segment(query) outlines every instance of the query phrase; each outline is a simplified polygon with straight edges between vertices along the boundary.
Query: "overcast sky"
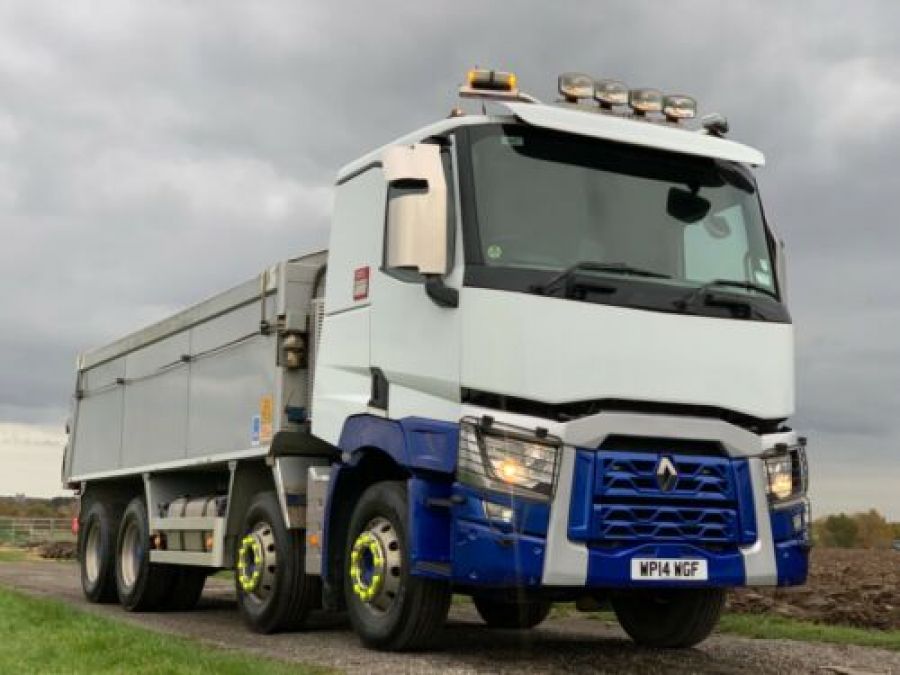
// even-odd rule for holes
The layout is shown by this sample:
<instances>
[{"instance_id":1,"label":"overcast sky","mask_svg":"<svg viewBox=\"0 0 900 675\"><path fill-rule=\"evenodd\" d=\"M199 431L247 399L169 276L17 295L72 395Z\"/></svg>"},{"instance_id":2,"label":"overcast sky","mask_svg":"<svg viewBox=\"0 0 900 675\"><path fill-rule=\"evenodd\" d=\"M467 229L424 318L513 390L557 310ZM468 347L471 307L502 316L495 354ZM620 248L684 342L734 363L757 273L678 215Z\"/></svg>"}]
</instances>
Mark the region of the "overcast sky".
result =
<instances>
[{"instance_id":1,"label":"overcast sky","mask_svg":"<svg viewBox=\"0 0 900 675\"><path fill-rule=\"evenodd\" d=\"M852 2L474 2L386 4L382 3L218 2L5 2L0 3L0 472L0 493L57 494L62 436L77 354L251 276L272 262L326 243L333 176L341 165L399 135L447 114L465 70L476 63L516 71L525 90L552 100L558 72L572 69L695 95L703 112L721 111L731 119L732 137L763 149L769 162L758 174L768 215L789 245L791 308L798 336L798 411L793 424L809 436L816 513L876 507L900 520L900 236L898 159L900 155L900 4Z\"/></svg>"}]
</instances>

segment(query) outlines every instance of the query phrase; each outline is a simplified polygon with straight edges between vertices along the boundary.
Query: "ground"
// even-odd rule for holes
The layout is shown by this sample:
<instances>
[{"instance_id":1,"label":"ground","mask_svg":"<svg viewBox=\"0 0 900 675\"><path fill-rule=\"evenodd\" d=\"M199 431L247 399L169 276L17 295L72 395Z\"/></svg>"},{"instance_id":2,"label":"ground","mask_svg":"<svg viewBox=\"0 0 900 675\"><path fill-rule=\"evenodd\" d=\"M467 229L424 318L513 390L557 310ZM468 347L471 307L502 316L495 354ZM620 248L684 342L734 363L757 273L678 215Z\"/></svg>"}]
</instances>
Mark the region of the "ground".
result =
<instances>
[{"instance_id":1,"label":"ground","mask_svg":"<svg viewBox=\"0 0 900 675\"><path fill-rule=\"evenodd\" d=\"M351 673L465 673L573 672L710 673L779 672L900 673L900 652L846 645L813 644L788 640L756 639L717 634L695 649L678 651L647 650L635 647L613 621L592 619L561 612L534 631L524 632L486 630L469 604L455 604L438 652L418 654L381 654L362 649L342 617L317 616L310 632L265 636L248 633L235 610L232 586L225 578L211 578L200 608L190 613L128 614L116 606L87 605L82 598L75 564L28 560L0 564L0 584L32 595L56 598L77 608L117 620L199 640L205 643L250 654L334 668Z\"/></svg>"},{"instance_id":2,"label":"ground","mask_svg":"<svg viewBox=\"0 0 900 675\"><path fill-rule=\"evenodd\" d=\"M818 549L813 549L810 578L806 586L765 591L742 589L733 594L730 605L733 610L745 613L763 613L818 621L823 623L868 628L900 630L900 551L889 550Z\"/></svg>"}]
</instances>

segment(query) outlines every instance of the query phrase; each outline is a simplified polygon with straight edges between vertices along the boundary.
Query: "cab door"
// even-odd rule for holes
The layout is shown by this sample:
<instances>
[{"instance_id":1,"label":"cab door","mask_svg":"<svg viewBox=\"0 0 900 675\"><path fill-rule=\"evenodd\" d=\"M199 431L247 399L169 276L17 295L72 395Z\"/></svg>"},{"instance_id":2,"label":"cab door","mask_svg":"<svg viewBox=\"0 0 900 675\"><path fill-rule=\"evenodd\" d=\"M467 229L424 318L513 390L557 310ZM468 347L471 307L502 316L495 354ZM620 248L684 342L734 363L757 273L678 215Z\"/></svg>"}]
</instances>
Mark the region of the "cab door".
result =
<instances>
[{"instance_id":1,"label":"cab door","mask_svg":"<svg viewBox=\"0 0 900 675\"><path fill-rule=\"evenodd\" d=\"M382 243L381 266L373 271L371 333L372 397L370 401L370 412L396 419L413 416L450 421L458 420L460 412L460 308L441 306L426 293L424 277L413 270L389 270L384 263L390 234L386 226ZM458 290L462 283L463 262L454 143L451 138L441 140L441 155L447 191L448 270L443 283ZM402 197L404 188L391 185L388 189L386 209L390 210L392 200Z\"/></svg>"}]
</instances>

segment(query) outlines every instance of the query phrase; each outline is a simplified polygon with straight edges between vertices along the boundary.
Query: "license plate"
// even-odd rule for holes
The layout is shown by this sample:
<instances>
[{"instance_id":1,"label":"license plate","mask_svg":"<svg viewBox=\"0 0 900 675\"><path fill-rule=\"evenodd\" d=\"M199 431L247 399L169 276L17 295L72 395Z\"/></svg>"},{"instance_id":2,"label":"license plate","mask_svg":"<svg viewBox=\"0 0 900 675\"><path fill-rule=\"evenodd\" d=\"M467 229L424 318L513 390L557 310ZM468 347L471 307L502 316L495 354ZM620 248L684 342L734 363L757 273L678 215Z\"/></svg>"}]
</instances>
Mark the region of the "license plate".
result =
<instances>
[{"instance_id":1,"label":"license plate","mask_svg":"<svg viewBox=\"0 0 900 675\"><path fill-rule=\"evenodd\" d=\"M660 580L703 581L708 579L707 561L702 559L671 559L651 558L647 559L633 558L631 562L631 580Z\"/></svg>"}]
</instances>

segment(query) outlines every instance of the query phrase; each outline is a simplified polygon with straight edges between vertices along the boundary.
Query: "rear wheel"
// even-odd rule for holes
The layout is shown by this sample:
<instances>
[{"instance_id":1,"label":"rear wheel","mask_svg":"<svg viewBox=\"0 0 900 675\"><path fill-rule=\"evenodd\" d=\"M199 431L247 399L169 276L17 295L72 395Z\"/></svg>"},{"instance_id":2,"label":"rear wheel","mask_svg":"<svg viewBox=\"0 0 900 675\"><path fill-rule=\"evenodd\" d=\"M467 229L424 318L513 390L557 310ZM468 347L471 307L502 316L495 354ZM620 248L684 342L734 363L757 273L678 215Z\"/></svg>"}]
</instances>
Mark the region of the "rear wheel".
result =
<instances>
[{"instance_id":1,"label":"rear wheel","mask_svg":"<svg viewBox=\"0 0 900 675\"><path fill-rule=\"evenodd\" d=\"M115 602L117 598L115 572L115 561L116 539L119 524L117 508L99 501L95 501L88 506L79 523L79 556L82 588L87 601L95 603L106 603Z\"/></svg>"},{"instance_id":2,"label":"rear wheel","mask_svg":"<svg viewBox=\"0 0 900 675\"><path fill-rule=\"evenodd\" d=\"M170 566L150 563L149 556L150 552L149 529L146 509L143 498L138 497L132 500L126 508L120 524L116 548L116 584L120 604L128 611L152 611L160 608L166 597L173 579L174 570Z\"/></svg>"},{"instance_id":3,"label":"rear wheel","mask_svg":"<svg viewBox=\"0 0 900 675\"><path fill-rule=\"evenodd\" d=\"M428 647L445 622L451 599L450 585L446 582L413 576L409 573L407 516L408 506L405 484L398 482L382 482L369 487L362 495L353 512L345 554L344 592L350 621L363 643L369 647L395 651L421 649Z\"/></svg>"},{"instance_id":4,"label":"rear wheel","mask_svg":"<svg viewBox=\"0 0 900 675\"><path fill-rule=\"evenodd\" d=\"M707 638L719 620L725 601L725 591L721 589L661 589L628 592L613 596L612 604L621 626L636 643L648 646L668 648L692 647Z\"/></svg>"},{"instance_id":5,"label":"rear wheel","mask_svg":"<svg viewBox=\"0 0 900 675\"><path fill-rule=\"evenodd\" d=\"M242 533L237 542L235 579L239 607L247 625L256 632L267 633L301 628L311 610L318 604L321 592L318 578L305 575L304 563L304 532L287 529L275 493L265 492L257 495L249 507L243 522Z\"/></svg>"},{"instance_id":6,"label":"rear wheel","mask_svg":"<svg viewBox=\"0 0 900 675\"><path fill-rule=\"evenodd\" d=\"M546 619L552 607L552 603L545 601L527 601L519 602L494 600L496 599L480 596L474 596L473 602L479 614L488 626L495 628L516 629L529 629L535 627Z\"/></svg>"}]
</instances>

